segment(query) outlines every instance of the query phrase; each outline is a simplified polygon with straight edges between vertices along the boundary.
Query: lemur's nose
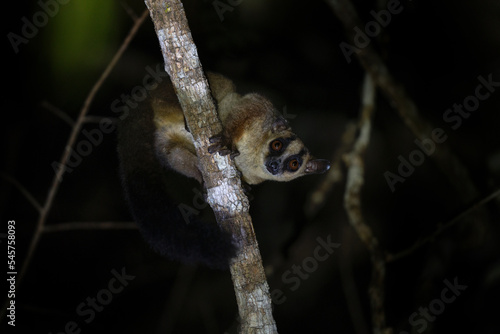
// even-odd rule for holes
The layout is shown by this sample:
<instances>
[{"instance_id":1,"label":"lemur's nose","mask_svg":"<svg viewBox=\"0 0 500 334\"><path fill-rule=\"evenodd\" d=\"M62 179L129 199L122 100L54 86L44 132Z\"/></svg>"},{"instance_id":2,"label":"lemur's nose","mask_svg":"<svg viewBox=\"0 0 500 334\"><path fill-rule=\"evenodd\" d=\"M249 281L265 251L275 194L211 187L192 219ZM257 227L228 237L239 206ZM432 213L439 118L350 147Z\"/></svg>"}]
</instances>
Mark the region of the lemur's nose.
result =
<instances>
[{"instance_id":1,"label":"lemur's nose","mask_svg":"<svg viewBox=\"0 0 500 334\"><path fill-rule=\"evenodd\" d=\"M278 174L280 167L280 161L273 161L267 164L267 168L270 173L274 175Z\"/></svg>"}]
</instances>

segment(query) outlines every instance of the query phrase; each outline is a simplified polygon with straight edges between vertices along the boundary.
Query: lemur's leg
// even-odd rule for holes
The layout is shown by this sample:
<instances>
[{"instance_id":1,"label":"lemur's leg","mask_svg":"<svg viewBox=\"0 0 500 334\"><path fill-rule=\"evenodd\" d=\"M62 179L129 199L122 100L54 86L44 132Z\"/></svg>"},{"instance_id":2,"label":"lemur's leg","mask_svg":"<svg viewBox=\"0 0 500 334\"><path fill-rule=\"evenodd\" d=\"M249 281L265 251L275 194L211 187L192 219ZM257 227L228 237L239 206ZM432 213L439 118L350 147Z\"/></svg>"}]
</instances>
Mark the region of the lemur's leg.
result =
<instances>
[{"instance_id":1,"label":"lemur's leg","mask_svg":"<svg viewBox=\"0 0 500 334\"><path fill-rule=\"evenodd\" d=\"M168 161L172 168L184 175L188 177L194 178L202 184L202 176L198 166L199 162L197 155L184 148L179 146L174 146L168 154Z\"/></svg>"},{"instance_id":2,"label":"lemur's leg","mask_svg":"<svg viewBox=\"0 0 500 334\"><path fill-rule=\"evenodd\" d=\"M156 138L156 144L155 142L157 156L163 166L174 170L188 177L195 178L198 182L202 183L202 176L199 167L199 163L192 140L188 137L192 136L187 131L183 130L185 132L174 135L170 134L164 136L159 134Z\"/></svg>"}]
</instances>

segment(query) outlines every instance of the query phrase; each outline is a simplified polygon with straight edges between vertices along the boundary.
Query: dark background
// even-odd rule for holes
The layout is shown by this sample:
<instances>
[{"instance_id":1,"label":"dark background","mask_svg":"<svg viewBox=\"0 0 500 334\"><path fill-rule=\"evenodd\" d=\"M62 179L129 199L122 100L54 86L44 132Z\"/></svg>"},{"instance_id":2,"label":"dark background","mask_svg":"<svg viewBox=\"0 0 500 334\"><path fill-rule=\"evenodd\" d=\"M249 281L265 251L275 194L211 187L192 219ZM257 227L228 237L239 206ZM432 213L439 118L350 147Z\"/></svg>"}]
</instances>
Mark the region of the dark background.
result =
<instances>
[{"instance_id":1,"label":"dark background","mask_svg":"<svg viewBox=\"0 0 500 334\"><path fill-rule=\"evenodd\" d=\"M150 250L136 230L76 230L43 234L21 285L16 292L16 328L7 327L7 333L62 333L68 322L75 321L82 333L236 333L237 308L229 273L185 266L161 258ZM19 272L38 221L38 213L10 180L15 179L43 206L54 175L51 164L60 159L72 127L44 106L48 103L75 119L88 93L117 50L133 23L123 5L140 15L145 7L142 1L69 0L16 53L6 35L11 32L21 36L24 16L30 21L42 7L36 1L9 2L5 11L3 108L0 207L2 234L10 218L16 220L16 259ZM286 106L293 128L317 157L332 159L348 122L357 120L364 71L355 59L348 65L338 45L347 38L341 24L325 1L244 1L224 13L222 22L212 1L184 1L192 33L204 68L222 73L233 79L241 92L257 91L269 97L280 111ZM498 135L500 92L495 92L454 131L441 119L445 111L474 93L480 75L500 82L500 5L495 1L412 1L402 1L403 12L394 16L384 33L373 40L388 65L416 102L422 116L447 132L447 143L468 170L482 198L500 186L500 141ZM313 218L307 219L303 209L312 191L326 176L310 176L287 184L267 183L254 187L251 211L271 290L280 289L286 301L273 306L279 333L370 333L371 329L367 291L371 270L369 255L349 225L343 206L344 182L338 183L328 195L325 207ZM385 305L388 325L396 332L446 332L497 333L500 289L499 230L499 198L464 218L432 242L411 255L387 266ZM385 98L378 95L371 141L365 158L366 182L362 192L363 212L384 250L397 253L467 208L472 203L464 203L430 157L392 193L384 178L384 171L397 172L399 154L407 158L416 147L414 137ZM104 135L103 140L70 174L66 173L49 213L46 225L76 222L131 222L117 172L115 132ZM110 103L143 82L147 66L154 68L163 61L151 21L149 17L94 99L88 115L116 118ZM88 323L76 310L78 305L106 290L114 271L123 270L134 278ZM455 281L468 287L433 320L412 328L408 317L441 296L445 280ZM298 277L286 272L308 261L319 242L328 238L341 246L296 286L282 277ZM364 21L371 21L370 11L384 4L357 1L356 6ZM6 237L1 234L1 250L6 254ZM83 126L89 131L97 127L93 122Z\"/></svg>"}]
</instances>

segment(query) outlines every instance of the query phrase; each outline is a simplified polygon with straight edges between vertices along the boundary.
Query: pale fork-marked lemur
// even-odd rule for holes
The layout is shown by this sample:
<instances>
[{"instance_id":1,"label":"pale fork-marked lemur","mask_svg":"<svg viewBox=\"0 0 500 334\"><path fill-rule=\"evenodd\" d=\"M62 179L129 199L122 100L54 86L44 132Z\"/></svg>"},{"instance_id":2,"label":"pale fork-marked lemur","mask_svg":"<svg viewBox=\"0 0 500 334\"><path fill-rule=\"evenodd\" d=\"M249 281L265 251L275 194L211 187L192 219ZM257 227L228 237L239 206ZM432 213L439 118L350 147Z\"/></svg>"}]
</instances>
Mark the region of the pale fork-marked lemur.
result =
<instances>
[{"instance_id":1,"label":"pale fork-marked lemur","mask_svg":"<svg viewBox=\"0 0 500 334\"><path fill-rule=\"evenodd\" d=\"M137 109L132 110L120 123L118 137L118 150L122 183L133 215L144 237L155 250L168 258L186 263L200 263L216 268L227 268L229 259L235 254L236 248L230 236L216 225L193 219L186 223L177 205L172 202L168 187L164 180L165 174L172 170L203 183L191 133L187 130L182 110L169 79L163 81ZM266 98L254 93L241 96L236 92L232 81L219 74L206 73L224 131L210 148L210 153L229 151L244 181L251 186L267 180L287 181L309 174L326 172L330 167L329 160L315 159L283 118Z\"/></svg>"}]
</instances>

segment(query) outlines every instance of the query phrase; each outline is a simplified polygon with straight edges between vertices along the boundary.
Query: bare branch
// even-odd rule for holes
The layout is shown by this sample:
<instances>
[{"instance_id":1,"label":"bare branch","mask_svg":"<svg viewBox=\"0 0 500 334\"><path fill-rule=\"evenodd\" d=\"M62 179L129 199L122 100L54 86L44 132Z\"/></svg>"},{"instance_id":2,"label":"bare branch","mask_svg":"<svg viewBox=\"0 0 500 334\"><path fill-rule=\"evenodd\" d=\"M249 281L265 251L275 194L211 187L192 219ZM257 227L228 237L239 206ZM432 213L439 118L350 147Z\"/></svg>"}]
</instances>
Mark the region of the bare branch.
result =
<instances>
[{"instance_id":1,"label":"bare branch","mask_svg":"<svg viewBox=\"0 0 500 334\"><path fill-rule=\"evenodd\" d=\"M67 163L70 153L69 149L73 146L84 122L87 113L96 94L128 46L147 16L147 10L145 10L139 19L135 23L131 29L117 52L92 88L84 102L66 145L59 164L63 166ZM25 275L43 232L46 220L60 185L65 168L60 167L56 173L50 187L44 204L41 208L39 218L26 256L16 281L16 289L18 289ZM8 305L4 304L1 312L0 317L2 320Z\"/></svg>"},{"instance_id":2,"label":"bare branch","mask_svg":"<svg viewBox=\"0 0 500 334\"><path fill-rule=\"evenodd\" d=\"M340 270L340 275L348 309L353 327L356 334L367 334L370 332L366 323L366 319L363 316L363 308L353 272L353 255L352 257L356 236L353 230L347 228L342 230L342 234L343 256L340 256L339 264Z\"/></svg>"},{"instance_id":3,"label":"bare branch","mask_svg":"<svg viewBox=\"0 0 500 334\"><path fill-rule=\"evenodd\" d=\"M387 99L395 108L406 125L414 134L418 139L422 140L429 137L435 127L428 121L423 118L413 100L407 93L402 85L392 75L382 59L377 52L370 44L362 48L356 48L355 55L363 67L371 76L373 80ZM441 143L436 149L432 157L435 161L438 167L448 179L450 183L456 190L458 195L463 202L467 203L475 199L479 196L479 192L469 176L468 170L455 155L447 143ZM352 40L355 32L355 28L364 27L355 9L350 0L329 0L328 2L339 19L343 24L348 36Z\"/></svg>"},{"instance_id":4,"label":"bare branch","mask_svg":"<svg viewBox=\"0 0 500 334\"><path fill-rule=\"evenodd\" d=\"M362 213L361 204L361 190L364 183L364 163L362 157L368 145L371 131L371 119L374 108L375 86L370 76L366 74L363 87L362 106L359 123L359 136L356 141L352 152L348 153L345 157L346 163L348 167L346 189L344 199L344 203L350 223L357 233L363 243L370 253L372 265L372 275L369 292L372 314L372 325L376 334L382 333L386 333L391 330L386 328L386 324L384 306L384 295L385 263L383 253L380 249L378 241L370 227L367 225Z\"/></svg>"},{"instance_id":5,"label":"bare branch","mask_svg":"<svg viewBox=\"0 0 500 334\"><path fill-rule=\"evenodd\" d=\"M331 159L332 163L331 171L324 177L322 182L313 190L309 196L305 206L305 210L306 214L310 219L315 216L320 209L324 206L327 196L334 186L334 185L343 181L344 177L343 168L344 164L342 160L343 155L351 149L354 142L357 129L356 125L352 123L348 123L341 139L341 144L334 154L333 158Z\"/></svg>"},{"instance_id":6,"label":"bare branch","mask_svg":"<svg viewBox=\"0 0 500 334\"><path fill-rule=\"evenodd\" d=\"M396 261L409 255L413 253L417 250L424 245L433 241L446 230L453 226L463 218L475 210L484 205L490 201L500 196L500 188L471 206L455 217L449 221L445 223L438 223L437 228L434 232L427 236L418 240L410 247L406 249L395 254L386 254L386 261L391 262Z\"/></svg>"},{"instance_id":7,"label":"bare branch","mask_svg":"<svg viewBox=\"0 0 500 334\"><path fill-rule=\"evenodd\" d=\"M41 105L48 110L68 124L72 127L76 126L75 125L75 121L66 113L65 112L46 101L42 101Z\"/></svg>"},{"instance_id":8,"label":"bare branch","mask_svg":"<svg viewBox=\"0 0 500 334\"><path fill-rule=\"evenodd\" d=\"M6 174L2 172L1 171L0 176L3 178L8 182L12 184L27 200L39 213L42 211L42 207L39 203L30 192L15 179L9 175Z\"/></svg>"},{"instance_id":9,"label":"bare branch","mask_svg":"<svg viewBox=\"0 0 500 334\"><path fill-rule=\"evenodd\" d=\"M138 22L136 21L142 19L138 17L134 11L126 2L120 1L120 3L126 12L134 22ZM142 18L142 15L141 16Z\"/></svg>"},{"instance_id":10,"label":"bare branch","mask_svg":"<svg viewBox=\"0 0 500 334\"><path fill-rule=\"evenodd\" d=\"M192 287L193 282L197 270L197 266L182 265L178 271L175 280L172 284L172 287L165 302L160 322L156 327L156 333L174 333L176 322L179 318L182 308L178 307L185 301L189 292L189 288Z\"/></svg>"}]
</instances>

